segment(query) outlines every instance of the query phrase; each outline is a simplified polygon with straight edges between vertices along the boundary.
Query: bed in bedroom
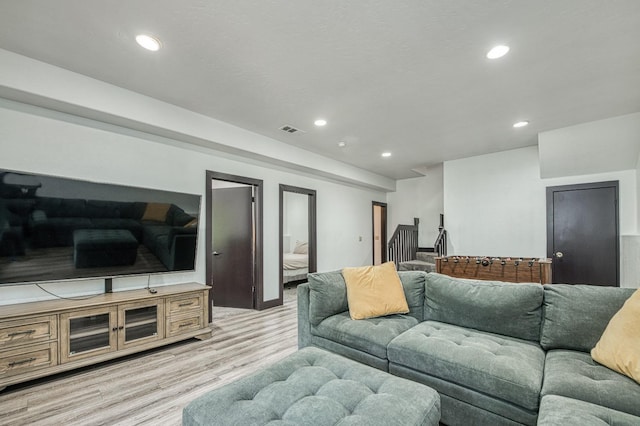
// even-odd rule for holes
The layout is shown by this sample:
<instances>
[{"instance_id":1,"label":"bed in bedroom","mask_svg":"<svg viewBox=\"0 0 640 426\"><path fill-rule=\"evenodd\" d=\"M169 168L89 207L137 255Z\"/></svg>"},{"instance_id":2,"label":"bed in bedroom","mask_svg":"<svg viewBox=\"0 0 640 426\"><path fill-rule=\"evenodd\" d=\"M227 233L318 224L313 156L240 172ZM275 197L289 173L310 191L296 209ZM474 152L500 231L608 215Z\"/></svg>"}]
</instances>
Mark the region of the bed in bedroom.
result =
<instances>
[{"instance_id":1,"label":"bed in bedroom","mask_svg":"<svg viewBox=\"0 0 640 426\"><path fill-rule=\"evenodd\" d=\"M292 253L283 253L283 284L306 281L309 269L308 254L308 246L306 242L302 243L298 241Z\"/></svg>"}]
</instances>

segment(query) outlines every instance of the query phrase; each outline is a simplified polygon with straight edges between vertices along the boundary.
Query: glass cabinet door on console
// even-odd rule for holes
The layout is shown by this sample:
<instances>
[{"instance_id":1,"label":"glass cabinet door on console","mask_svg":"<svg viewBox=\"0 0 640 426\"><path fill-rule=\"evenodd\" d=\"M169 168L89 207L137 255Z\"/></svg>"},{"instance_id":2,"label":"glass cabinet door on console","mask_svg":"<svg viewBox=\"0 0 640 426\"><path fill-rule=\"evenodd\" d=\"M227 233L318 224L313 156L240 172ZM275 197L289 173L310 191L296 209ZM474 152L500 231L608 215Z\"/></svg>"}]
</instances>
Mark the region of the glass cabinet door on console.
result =
<instances>
[{"instance_id":1,"label":"glass cabinet door on console","mask_svg":"<svg viewBox=\"0 0 640 426\"><path fill-rule=\"evenodd\" d=\"M124 349L135 345L139 345L164 338L164 329L163 325L164 313L164 300L154 299L153 300L143 301L118 306L118 349Z\"/></svg>"},{"instance_id":2,"label":"glass cabinet door on console","mask_svg":"<svg viewBox=\"0 0 640 426\"><path fill-rule=\"evenodd\" d=\"M117 349L117 334L112 331L117 328L117 308L113 306L60 314L61 325L61 363L94 356L113 351Z\"/></svg>"},{"instance_id":3,"label":"glass cabinet door on console","mask_svg":"<svg viewBox=\"0 0 640 426\"><path fill-rule=\"evenodd\" d=\"M160 340L164 338L164 299L152 299L137 302L60 314L61 328L61 363L101 355L109 352Z\"/></svg>"}]
</instances>

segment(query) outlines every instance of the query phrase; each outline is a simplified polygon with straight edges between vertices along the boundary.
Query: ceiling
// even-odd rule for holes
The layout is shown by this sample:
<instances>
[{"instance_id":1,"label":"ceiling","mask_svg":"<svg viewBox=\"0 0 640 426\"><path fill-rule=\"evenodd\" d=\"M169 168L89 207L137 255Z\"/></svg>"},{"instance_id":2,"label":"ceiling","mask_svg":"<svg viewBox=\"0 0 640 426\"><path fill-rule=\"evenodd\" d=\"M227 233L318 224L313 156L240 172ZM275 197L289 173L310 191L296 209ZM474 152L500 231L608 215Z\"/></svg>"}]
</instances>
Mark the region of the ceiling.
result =
<instances>
[{"instance_id":1,"label":"ceiling","mask_svg":"<svg viewBox=\"0 0 640 426\"><path fill-rule=\"evenodd\" d=\"M393 179L417 176L417 171L448 160L537 144L537 133L582 123L640 111L640 1L634 0L513 0L426 0L349 2L342 0L199 0L138 0L134 1L74 0L0 0L0 44L1 48L141 93ZM143 31L161 39L162 49L154 53L141 49L133 39ZM484 55L495 44L508 44L512 50L502 59L489 60ZM278 129L286 124L305 131L291 134ZM531 121L529 126L516 129L511 124L521 120ZM313 123L318 117L328 120L326 127L316 127ZM383 150L393 153L390 158L381 158Z\"/></svg>"}]
</instances>

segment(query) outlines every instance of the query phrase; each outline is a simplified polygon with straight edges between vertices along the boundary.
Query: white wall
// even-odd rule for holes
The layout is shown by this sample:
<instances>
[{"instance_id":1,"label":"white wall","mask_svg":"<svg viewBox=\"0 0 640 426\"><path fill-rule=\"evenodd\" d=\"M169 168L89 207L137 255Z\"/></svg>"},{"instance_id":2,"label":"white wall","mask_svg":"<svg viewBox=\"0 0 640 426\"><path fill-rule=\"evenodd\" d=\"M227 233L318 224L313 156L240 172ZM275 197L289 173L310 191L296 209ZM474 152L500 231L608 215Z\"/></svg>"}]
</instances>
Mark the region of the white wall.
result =
<instances>
[{"instance_id":1,"label":"white wall","mask_svg":"<svg viewBox=\"0 0 640 426\"><path fill-rule=\"evenodd\" d=\"M640 204L640 155L639 155L636 166L636 179L637 199ZM640 205L637 209L637 213L638 215L637 220L638 228L637 230L639 234L640 232ZM640 141L638 141L638 144L640 144Z\"/></svg>"},{"instance_id":2,"label":"white wall","mask_svg":"<svg viewBox=\"0 0 640 426\"><path fill-rule=\"evenodd\" d=\"M563 128L538 133L538 142L540 158L540 175L544 178L563 177L635 169L636 160L640 152L640 113L626 115L589 122Z\"/></svg>"},{"instance_id":3,"label":"white wall","mask_svg":"<svg viewBox=\"0 0 640 426\"><path fill-rule=\"evenodd\" d=\"M304 242L308 242L309 238L308 217L308 211L309 195L284 191L283 194L283 234L289 237L283 241L289 241L289 246L283 247L285 253L290 252L294 249L297 241Z\"/></svg>"},{"instance_id":4,"label":"white wall","mask_svg":"<svg viewBox=\"0 0 640 426\"><path fill-rule=\"evenodd\" d=\"M426 170L426 175L422 177L400 180L396 182L396 191L387 194L388 236L390 239L398 224L413 225L415 216L420 219L419 228L419 247L432 247L438 235L439 215L444 212L443 183L443 165L438 165ZM449 219L445 215L445 228Z\"/></svg>"},{"instance_id":5,"label":"white wall","mask_svg":"<svg viewBox=\"0 0 640 426\"><path fill-rule=\"evenodd\" d=\"M546 186L552 186L615 180L619 180L620 235L636 235L638 221L637 204L638 194L636 170L632 170L548 179L541 179L539 175L540 166L537 146L457 160L444 162L444 209L449 235L449 254L471 255L546 257ZM621 286L638 287L637 278L623 273Z\"/></svg>"},{"instance_id":6,"label":"white wall","mask_svg":"<svg viewBox=\"0 0 640 426\"><path fill-rule=\"evenodd\" d=\"M0 97L43 107L154 134L163 137L184 141L209 149L217 149L219 154L225 153L240 155L245 159L256 160L263 164L270 164L339 181L383 191L395 189L395 180L320 155L301 148L272 139L241 128L138 93L5 50L0 50Z\"/></svg>"},{"instance_id":7,"label":"white wall","mask_svg":"<svg viewBox=\"0 0 640 426\"><path fill-rule=\"evenodd\" d=\"M222 154L213 150L56 112L0 99L0 168L96 181L199 194L204 198L205 186L205 171L210 170L264 180L264 301L278 298L278 259L279 183L316 189L318 209L318 267L320 271L371 263L372 253L371 228L371 201L386 201L385 193L341 184L291 172L265 164L249 163L228 153ZM196 272L152 276L151 286L189 281L205 282L204 238L199 239ZM0 287L0 304L14 303L50 298L44 292L32 286ZM103 282L96 280L47 284L47 289L66 296L101 291ZM114 279L114 290L147 286L146 277ZM204 217L204 202L200 213Z\"/></svg>"},{"instance_id":8,"label":"white wall","mask_svg":"<svg viewBox=\"0 0 640 426\"><path fill-rule=\"evenodd\" d=\"M535 147L527 148L445 162L444 167L444 207L449 240L449 254L503 256L544 256L546 251L545 190L539 176L538 153Z\"/></svg>"},{"instance_id":9,"label":"white wall","mask_svg":"<svg viewBox=\"0 0 640 426\"><path fill-rule=\"evenodd\" d=\"M640 287L640 262L637 260L640 259L640 231L640 206L637 206L637 229L635 234L623 235L621 239L621 253L622 257L621 274L621 279L625 286L634 287ZM640 155L636 165L636 180L637 200L640 204ZM640 141L637 142L640 146Z\"/></svg>"}]
</instances>

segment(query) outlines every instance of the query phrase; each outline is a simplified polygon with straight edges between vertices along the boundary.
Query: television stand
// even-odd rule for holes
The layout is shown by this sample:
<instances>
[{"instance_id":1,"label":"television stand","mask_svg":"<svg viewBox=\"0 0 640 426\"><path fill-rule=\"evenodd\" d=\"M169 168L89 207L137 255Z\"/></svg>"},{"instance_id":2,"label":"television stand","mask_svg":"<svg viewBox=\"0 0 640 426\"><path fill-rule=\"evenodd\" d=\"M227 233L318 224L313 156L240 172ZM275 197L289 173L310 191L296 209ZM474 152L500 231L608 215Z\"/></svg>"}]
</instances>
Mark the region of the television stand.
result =
<instances>
[{"instance_id":1,"label":"television stand","mask_svg":"<svg viewBox=\"0 0 640 426\"><path fill-rule=\"evenodd\" d=\"M10 385L93 364L192 338L205 339L211 337L211 329L207 323L209 304L209 287L201 284L190 283L156 287L156 293L150 293L146 288L142 289L102 294L85 300L53 300L2 306L0 317L0 390Z\"/></svg>"}]
</instances>

